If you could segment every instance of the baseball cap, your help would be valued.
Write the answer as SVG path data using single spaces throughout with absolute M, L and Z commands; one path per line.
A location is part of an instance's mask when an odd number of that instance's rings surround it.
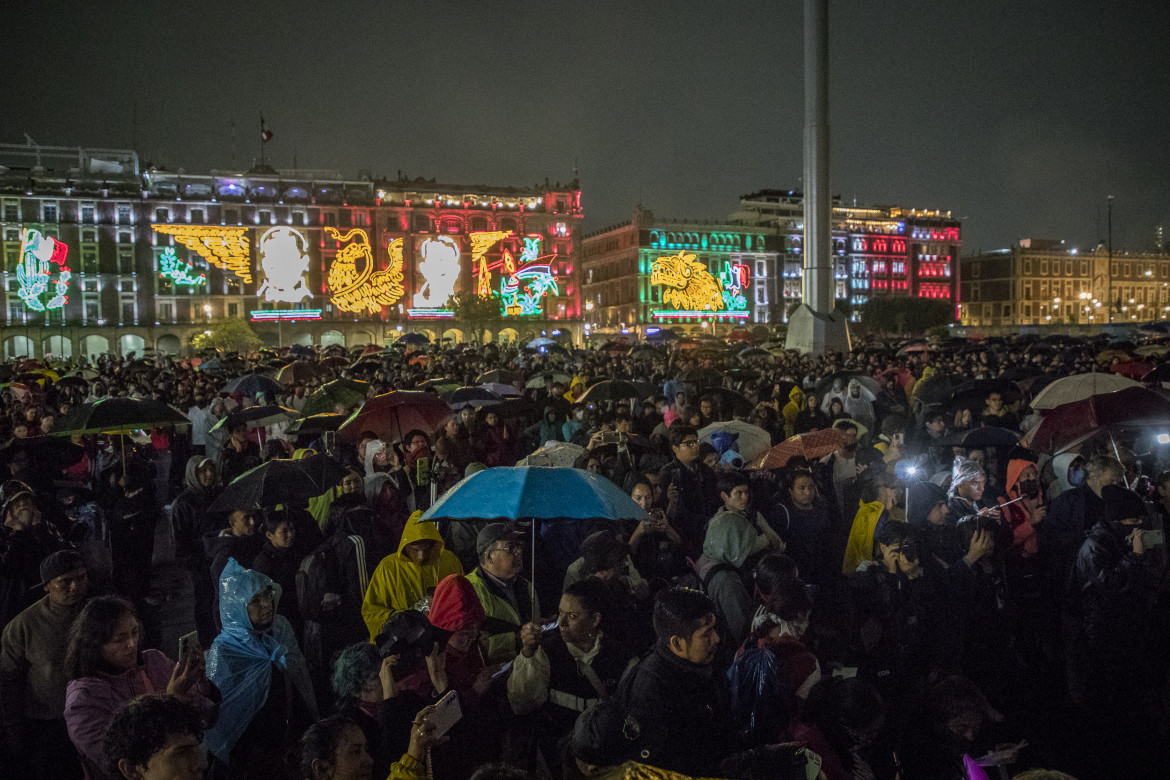
M 630 552 L 630 546 L 616 537 L 613 531 L 603 530 L 590 535 L 582 543 L 582 556 L 584 560 L 584 571 L 589 574 L 605 571 L 613 568 L 623 561 Z
M 32 590 L 43 589 L 54 579 L 73 571 L 87 568 L 84 559 L 76 550 L 66 549 L 49 554 L 41 563 L 39 569 L 41 582 L 33 587 Z
M 525 534 L 516 529 L 516 527 L 508 523 L 491 523 L 478 532 L 476 543 L 477 556 L 482 557 L 483 553 L 494 544 L 501 541 L 522 541 L 526 538 Z

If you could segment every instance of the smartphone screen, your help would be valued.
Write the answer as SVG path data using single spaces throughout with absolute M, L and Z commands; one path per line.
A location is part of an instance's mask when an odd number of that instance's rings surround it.
M 434 734 L 436 738 L 445 735 L 455 723 L 459 721 L 462 715 L 460 703 L 456 691 L 451 690 L 439 700 L 431 714 L 427 718 L 428 723 L 433 726 L 435 730 Z
M 198 632 L 194 631 L 180 637 L 178 662 L 180 665 L 184 662 L 186 657 L 194 653 L 198 646 Z

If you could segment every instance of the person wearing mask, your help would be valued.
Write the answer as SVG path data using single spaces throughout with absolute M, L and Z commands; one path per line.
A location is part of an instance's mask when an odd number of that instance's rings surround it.
M 508 701 L 517 715 L 538 711 L 536 743 L 549 766 L 555 766 L 559 756 L 558 741 L 571 730 L 580 713 L 594 704 L 612 697 L 622 676 L 636 663 L 637 657 L 628 647 L 602 630 L 603 614 L 607 601 L 604 585 L 594 579 L 585 579 L 567 586 L 561 597 L 558 612 L 558 629 L 543 636 L 541 624 L 527 623 L 521 629 L 522 650 L 515 659 L 507 684 Z
M 625 711 L 641 724 L 642 760 L 649 765 L 698 777 L 712 775 L 720 761 L 735 750 L 735 741 L 726 676 L 716 673 L 713 664 L 720 642 L 714 603 L 699 591 L 676 586 L 661 593 L 655 605 L 653 619 L 656 641 L 653 651 L 623 677 L 615 697 Z
M 897 478 L 887 473 L 873 474 L 865 483 L 860 503 L 852 524 L 842 566 L 842 573 L 847 576 L 853 574 L 861 564 L 874 559 L 874 541 L 884 527 L 892 523 L 905 523 L 905 515 L 897 505 L 903 496 Z
M 1064 452 L 1055 456 L 1051 462 L 1051 467 L 1054 477 L 1048 485 L 1046 495 L 1047 502 L 1051 504 L 1058 496 L 1083 484 L 1085 477 L 1085 458 L 1078 453 Z
M 267 510 L 262 526 L 265 541 L 260 551 L 255 557 L 252 568 L 273 580 L 289 597 L 281 601 L 280 614 L 287 618 L 297 637 L 302 635 L 303 622 L 296 597 L 296 576 L 302 557 L 295 547 L 297 532 L 293 521 L 285 511 Z
M 455 554 L 446 548 L 435 523 L 421 520 L 421 512 L 416 512 L 409 518 L 400 540 L 397 552 L 382 559 L 372 575 L 361 606 L 361 613 L 371 639 L 376 638 L 386 620 L 395 612 L 408 609 L 425 610 L 438 583 L 450 574 L 463 574 L 463 568 Z
M 265 575 L 243 567 L 233 559 L 228 561 L 219 580 L 221 633 L 214 638 L 207 655 L 208 677 L 223 694 L 218 721 L 206 733 L 205 744 L 211 754 L 235 773 L 248 777 L 268 777 L 303 730 L 317 717 L 316 699 L 304 659 L 288 620 L 278 613 L 282 590 Z
M 0 641 L 0 712 L 3 718 L 5 764 L 14 774 L 44 780 L 76 778 L 81 776 L 81 766 L 69 738 L 64 719 L 67 678 L 64 661 L 69 630 L 88 596 L 88 570 L 80 554 L 72 550 L 63 550 L 49 555 L 40 565 L 42 598 L 24 610 L 5 626 Z
M 719 500 L 714 470 L 699 461 L 699 441 L 697 431 L 694 427 L 680 423 L 671 426 L 669 430 L 669 444 L 675 459 L 661 469 L 658 480 L 668 499 L 666 512 L 671 524 L 683 539 L 683 550 L 688 557 L 697 558 L 701 551 L 706 523 L 718 508 Z
M 520 628 L 527 621 L 522 618 L 540 615 L 538 599 L 531 583 L 520 575 L 524 565 L 524 552 L 527 536 L 507 523 L 493 523 L 484 527 L 477 536 L 476 543 L 479 565 L 468 577 L 478 596 L 487 617 L 481 645 L 488 664 L 499 664 L 511 661 L 520 650 Z
M 1047 513 L 1039 480 L 1039 471 L 1033 462 L 1021 459 L 1011 459 L 1007 465 L 1007 496 L 1000 499 L 1002 519 L 1013 532 L 1013 543 L 1022 558 L 1027 559 L 1034 558 L 1039 551 L 1037 529 Z
M 207 768 L 206 754 L 201 743 L 203 738 L 203 720 L 199 709 L 174 694 L 159 693 L 139 696 L 122 706 L 114 713 L 102 742 L 107 777 L 123 780 L 202 780 Z
M 171 507 L 171 520 L 175 541 L 176 561 L 190 573 L 193 586 L 196 624 L 201 636 L 210 637 L 215 633 L 213 608 L 215 601 L 213 582 L 209 575 L 210 563 L 203 540 L 217 531 L 223 515 L 211 514 L 207 511 L 219 494 L 218 471 L 213 460 L 201 455 L 193 455 L 188 460 L 185 473 L 185 488 L 173 501 Z
M 207 720 L 214 720 L 220 693 L 205 677 L 203 652 L 196 646 L 177 665 L 160 651 L 140 648 L 140 625 L 132 603 L 115 596 L 99 596 L 87 602 L 70 629 L 65 658 L 65 669 L 70 681 L 67 685 L 64 716 L 70 738 L 81 757 L 87 780 L 98 780 L 105 777 L 103 769 L 106 765 L 102 744 L 103 736 L 116 710 L 137 696 L 164 691 L 184 698 L 197 707 Z

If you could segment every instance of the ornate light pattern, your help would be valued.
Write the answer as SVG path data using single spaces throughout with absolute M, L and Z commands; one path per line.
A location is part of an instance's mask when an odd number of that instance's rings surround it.
M 29 308 L 38 311 L 59 309 L 66 304 L 71 271 L 64 263 L 68 250 L 67 245 L 56 239 L 44 236 L 35 229 L 21 229 L 21 261 L 16 270 L 19 287 L 18 294 Z M 53 295 L 43 303 L 40 297 L 48 292 L 51 282 Z M 58 269 L 57 278 L 53 280 L 54 266 Z
M 388 244 L 389 264 L 385 270 L 375 271 L 375 265 L 368 234 L 364 229 L 356 228 L 342 233 L 336 228 L 327 226 L 323 229 L 328 236 L 340 242 L 350 242 L 341 248 L 328 271 L 328 288 L 331 294 L 330 300 L 340 310 L 350 312 L 368 311 L 371 315 L 379 313 L 382 306 L 394 304 L 403 294 L 403 238 L 395 238 Z
M 216 267 L 233 273 L 240 277 L 244 283 L 251 283 L 252 279 L 250 263 L 250 242 L 246 227 L 225 227 L 161 224 L 152 224 L 153 230 L 159 233 L 173 235 L 176 241 L 194 251 Z
M 663 285 L 662 301 L 679 310 L 710 312 L 726 309 L 722 288 L 704 264 L 697 261 L 695 255 L 680 250 L 677 254 L 658 258 L 651 264 L 651 284 Z
M 485 258 L 487 251 L 498 242 L 513 235 L 512 231 L 495 231 L 493 232 L 473 232 L 469 234 L 472 246 L 472 259 L 471 264 L 474 274 L 478 276 L 477 285 L 477 295 L 491 295 L 491 273 Z
M 177 285 L 191 286 L 205 284 L 207 275 L 201 273 L 197 276 L 194 275 L 194 268 L 191 262 L 183 260 L 177 257 L 173 248 L 168 246 L 159 257 L 160 278 L 167 279 Z
M 305 278 L 309 268 L 308 240 L 302 232 L 286 227 L 274 227 L 264 232 L 257 242 L 257 248 L 260 265 L 265 275 L 264 281 L 257 292 L 257 296 L 271 302 L 299 303 L 306 298 L 312 298 L 312 293 Z

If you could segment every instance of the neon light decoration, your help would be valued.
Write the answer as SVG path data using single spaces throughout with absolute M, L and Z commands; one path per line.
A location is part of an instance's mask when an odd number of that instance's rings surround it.
M 215 267 L 234 273 L 245 283 L 252 283 L 250 260 L 250 241 L 245 227 L 223 227 L 163 224 L 152 224 L 153 230 L 159 233 L 173 235 L 176 241 L 197 253 Z
M 408 317 L 412 319 L 452 319 L 455 311 L 447 309 L 421 309 L 409 308 L 407 311 Z
M 168 246 L 159 257 L 160 278 L 167 279 L 176 285 L 191 286 L 204 284 L 206 280 L 206 274 L 194 275 L 194 268 L 191 262 L 183 260 L 177 257 L 173 248 Z
M 882 235 L 865 234 L 851 236 L 852 251 L 856 253 L 888 255 L 905 255 L 907 247 L 906 239 L 898 237 L 890 237 Z
M 375 264 L 367 231 L 357 228 L 342 233 L 333 227 L 325 226 L 324 231 L 328 236 L 340 242 L 350 242 L 341 248 L 328 271 L 328 288 L 331 293 L 331 301 L 340 311 L 357 312 L 365 310 L 372 314 L 380 313 L 382 305 L 392 305 L 403 295 L 403 238 L 392 239 L 388 247 L 390 261 L 386 270 L 374 271 Z
M 320 320 L 322 317 L 322 310 L 318 309 L 307 309 L 305 310 L 254 310 L 250 311 L 250 316 L 253 321 L 285 321 L 308 320 Z
M 727 310 L 746 310 L 748 305 L 743 291 L 748 287 L 749 271 L 746 265 L 739 263 L 725 262 L 719 277 L 723 287 L 722 298 Z
M 491 295 L 491 273 L 485 257 L 489 249 L 500 241 L 513 235 L 512 231 L 497 231 L 493 232 L 473 232 L 469 234 L 472 245 L 472 259 L 471 264 L 474 274 L 478 276 L 476 291 L 478 295 L 484 296 Z M 495 263 L 490 267 L 495 267 Z
M 413 309 L 441 309 L 453 295 L 459 280 L 461 252 L 458 243 L 448 236 L 426 237 L 419 245 L 420 260 L 417 267 L 417 273 L 424 280 L 412 299 Z
M 257 293 L 257 297 L 263 297 L 265 301 L 274 302 L 299 303 L 312 295 L 305 277 L 309 267 L 308 240 L 301 232 L 287 227 L 274 227 L 266 231 L 258 240 L 257 247 L 260 266 L 266 276 Z
M 652 316 L 657 319 L 686 319 L 690 318 L 721 319 L 746 319 L 751 315 L 746 311 L 735 311 L 714 313 L 710 311 L 682 310 L 660 310 L 651 312 Z
M 677 254 L 658 258 L 651 263 L 651 284 L 664 286 L 662 298 L 666 304 L 685 311 L 710 312 L 726 308 L 722 288 L 706 267 L 695 259 L 695 255 L 680 250 Z
M 71 270 L 64 264 L 69 247 L 55 238 L 44 236 L 36 229 L 21 229 L 21 261 L 17 268 L 18 294 L 30 309 L 37 311 L 54 310 L 63 307 L 67 302 L 68 285 L 71 278 Z M 43 303 L 40 297 L 49 291 L 52 282 L 53 296 Z M 53 278 L 54 266 L 58 266 L 59 271 L 55 280 Z
M 514 268 L 513 258 L 508 251 L 504 252 L 503 260 L 505 271 L 500 284 L 500 295 L 503 315 L 508 316 L 529 316 L 539 314 L 543 297 L 550 292 L 554 295 L 559 295 L 555 275 L 552 271 L 549 263 L 540 261 L 556 255 L 540 256 L 541 237 L 537 236 L 530 236 L 523 239 L 519 268 Z

